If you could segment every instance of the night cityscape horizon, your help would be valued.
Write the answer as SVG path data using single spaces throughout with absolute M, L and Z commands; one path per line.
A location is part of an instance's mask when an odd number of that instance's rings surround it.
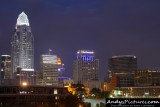
M 158 23 L 159 23 L 158 16 L 159 2 L 139 1 L 104 1 L 106 0 L 99 1 L 95 0 L 91 2 L 87 1 L 76 1 L 68 0 L 66 4 L 66 0 L 58 1 L 46 1 L 40 0 L 39 2 L 31 1 L 21 1 L 17 0 L 13 2 L 5 0 L 7 1 L 1 1 L 0 12 L 1 20 L 0 33 L 0 42 L 6 46 L 0 46 L 0 54 L 10 54 L 11 46 L 11 38 L 15 26 L 17 15 L 23 11 L 28 15 L 29 19 L 31 25 L 32 33 L 34 37 L 35 47 L 34 45 L 35 53 L 35 69 L 39 71 L 39 63 L 40 55 L 48 53 L 48 49 L 52 49 L 54 54 L 56 54 L 61 57 L 62 61 L 65 65 L 65 75 L 72 78 L 73 70 L 73 62 L 76 58 L 76 53 L 79 49 L 90 50 L 94 50 L 96 54 L 96 57 L 100 59 L 100 77 L 103 81 L 104 76 L 108 71 L 108 59 L 115 55 L 133 55 L 137 56 L 138 62 L 138 68 L 146 69 L 159 70 L 159 66 L 160 62 L 156 56 L 160 55 L 159 54 L 158 47 L 160 45 L 158 41 L 159 28 Z M 5 9 L 6 6 L 9 9 Z
M 133 105 L 136 104 L 136 101 L 140 101 L 139 106 L 143 105 L 144 98 L 148 102 L 144 104 L 149 104 L 153 101 L 152 105 L 160 104 L 159 100 L 160 96 L 160 60 L 158 57 L 160 53 L 159 47 L 160 45 L 160 19 L 160 6 L 159 8 L 160 1 L 156 2 L 152 2 L 148 0 L 134 1 L 125 0 L 121 1 L 117 0 L 113 1 L 107 0 L 94 0 L 90 1 L 86 0 L 57 0 L 49 1 L 39 0 L 35 1 L 29 0 L 17 0 L 13 1 L 5 0 L 0 1 L 0 48 L 1 62 L 0 81 L 0 106 L 7 106 L 42 107 L 40 106 L 49 107 L 102 107 L 115 105 L 118 103 L 112 104 L 116 100 L 113 98 L 122 99 L 135 98 L 134 103 L 131 101 L 126 103 Z M 119 101 L 117 106 L 121 105 Z

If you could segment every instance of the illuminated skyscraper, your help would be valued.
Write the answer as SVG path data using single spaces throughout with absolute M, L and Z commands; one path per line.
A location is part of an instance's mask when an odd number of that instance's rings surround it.
M 78 50 L 77 55 L 77 57 L 75 61 L 74 62 L 73 77 L 74 82 L 77 83 L 82 83 L 82 84 L 88 80 L 96 80 L 98 79 L 99 65 L 99 59 L 95 59 L 95 52 L 91 50 Z
M 60 58 L 56 55 L 51 55 L 50 53 L 46 55 L 41 55 L 41 60 L 40 64 L 41 68 L 37 79 L 37 85 L 43 85 L 43 86 L 47 85 L 58 86 L 59 84 L 58 78 L 59 74 L 61 71 L 62 70 L 63 72 L 63 64 L 61 62 Z
M 31 30 L 29 23 L 29 21 L 27 16 L 23 11 L 18 17 L 17 22 L 15 27 L 15 31 L 13 36 L 12 37 L 12 43 L 11 41 L 12 46 L 12 50 L 11 54 L 12 58 L 12 71 L 13 73 L 17 72 L 17 68 L 20 67 L 22 69 L 34 69 L 34 40 L 32 35 Z

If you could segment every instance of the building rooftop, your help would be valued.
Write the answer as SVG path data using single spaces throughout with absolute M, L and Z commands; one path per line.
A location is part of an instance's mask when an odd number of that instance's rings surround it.
M 127 57 L 131 57 L 136 58 L 136 56 L 132 55 L 120 55 L 118 56 L 112 56 L 112 58 L 120 58 Z

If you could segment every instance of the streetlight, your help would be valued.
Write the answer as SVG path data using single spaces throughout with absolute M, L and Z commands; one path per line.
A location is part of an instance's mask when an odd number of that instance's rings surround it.
M 80 104 L 78 107 L 82 107 L 84 106 Z
M 22 86 L 27 86 L 28 85 L 27 82 L 22 82 Z

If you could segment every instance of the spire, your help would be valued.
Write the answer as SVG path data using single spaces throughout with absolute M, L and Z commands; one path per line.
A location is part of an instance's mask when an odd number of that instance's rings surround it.
M 27 16 L 23 11 L 18 17 L 16 25 L 18 26 L 19 25 L 25 25 L 29 26 L 29 21 Z

